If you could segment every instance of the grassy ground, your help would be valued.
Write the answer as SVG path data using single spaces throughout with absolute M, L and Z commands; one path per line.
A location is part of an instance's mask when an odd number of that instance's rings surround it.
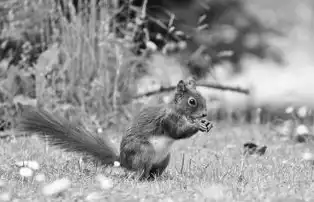
M 35 137 L 18 139 L 13 143 L 0 142 L 0 178 L 8 184 L 0 189 L 1 195 L 8 190 L 16 201 L 152 201 L 270 201 L 279 201 L 278 197 L 302 199 L 308 201 L 314 197 L 313 168 L 308 161 L 302 161 L 302 154 L 309 149 L 309 145 L 299 145 L 279 140 L 273 132 L 264 126 L 235 126 L 217 125 L 211 134 L 200 134 L 188 140 L 177 142 L 173 148 L 171 164 L 161 178 L 152 182 L 141 182 L 125 177 L 125 173 L 120 168 L 111 168 L 96 167 L 92 162 L 88 161 L 80 168 L 78 163 L 79 155 L 64 152 L 58 149 L 49 147 L 46 153 L 44 142 Z M 14 162 L 21 160 L 36 160 L 40 165 L 40 169 L 35 172 L 45 174 L 46 182 L 39 183 L 33 178 L 22 178 Z M 42 195 L 42 187 L 50 182 L 65 177 L 71 180 L 71 185 L 63 194 L 52 197 Z M 250 140 L 267 145 L 268 149 L 264 156 L 251 156 L 243 160 L 242 155 L 242 144 Z M 96 179 L 97 174 L 105 175 L 113 181 L 113 187 L 108 189 L 101 189 Z
M 111 168 L 97 167 L 89 161 L 79 167 L 79 155 L 72 153 L 67 153 L 56 148 L 50 148 L 46 152 L 45 143 L 35 137 L 20 138 L 13 142 L 0 140 L 0 201 L 5 198 L 17 201 L 170 201 L 279 201 L 278 198 L 291 199 L 301 199 L 307 201 L 314 200 L 313 166 L 307 161 L 302 161 L 302 155 L 309 150 L 311 153 L 311 145 L 297 144 L 283 141 L 276 137 L 275 133 L 265 126 L 247 125 L 235 126 L 217 125 L 210 134 L 199 134 L 189 140 L 181 141 L 174 145 L 171 162 L 163 176 L 154 182 L 140 182 L 127 178 L 122 170 L 118 168 Z M 87 67 L 91 70 L 97 64 L 94 59 L 85 60 L 85 57 L 80 57 L 83 52 L 91 59 L 94 52 L 85 51 L 84 46 L 90 47 L 91 40 L 94 33 L 94 29 L 89 29 L 91 37 L 79 23 L 67 27 L 64 38 L 68 39 L 64 45 L 64 50 L 69 53 L 69 58 L 63 70 L 69 70 L 73 65 L 73 82 L 81 78 L 76 79 L 76 74 Z M 41 173 L 46 177 L 46 182 L 36 182 L 35 177 L 23 178 L 14 162 L 24 160 L 35 160 L 41 165 L 34 175 Z M 44 196 L 42 189 L 45 185 L 64 177 L 71 181 L 71 185 L 61 194 L 52 197 Z M 243 160 L 242 151 L 242 144 L 251 140 L 268 147 L 266 155 L 257 157 L 251 156 Z M 100 173 L 113 181 L 113 186 L 108 185 L 106 189 L 100 187 L 97 177 Z M 269 100 L 270 89 L 275 89 L 278 96 L 278 91 L 273 85 L 269 88 L 266 84 L 265 91 L 261 91 Z M 266 83 L 265 78 L 258 74 L 258 79 L 254 78 L 259 86 Z M 92 91 L 90 97 L 104 100 L 98 91 Z M 98 64 L 106 64 L 110 59 L 104 56 Z M 119 141 L 118 132 L 110 135 Z M 99 102 L 99 107 L 109 103 Z M 70 86 L 67 91 L 71 92 L 75 91 Z M 75 68 L 78 63 L 81 68 Z M 283 15 L 285 20 L 288 15 Z M 78 58 L 82 58 L 82 64 Z M 295 59 L 299 62 L 299 58 Z M 278 97 L 282 100 L 282 96 Z

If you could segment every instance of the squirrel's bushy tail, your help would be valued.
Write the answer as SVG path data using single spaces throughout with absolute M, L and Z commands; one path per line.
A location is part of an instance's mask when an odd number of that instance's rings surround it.
M 57 146 L 67 151 L 84 153 L 95 157 L 100 160 L 105 164 L 111 164 L 119 159 L 117 150 L 112 143 L 105 136 L 101 136 L 98 134 L 93 134 L 82 127 L 70 122 L 66 119 L 52 114 L 42 109 L 31 107 L 23 107 L 21 115 L 17 129 L 21 131 L 39 133 L 43 135 L 47 138 L 50 144 Z

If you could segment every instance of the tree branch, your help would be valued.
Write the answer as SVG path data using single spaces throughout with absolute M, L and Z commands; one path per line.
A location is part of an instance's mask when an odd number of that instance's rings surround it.
M 248 89 L 245 89 L 238 87 L 227 86 L 219 84 L 204 83 L 200 83 L 196 85 L 204 87 L 217 89 L 225 91 L 231 91 L 248 95 L 250 93 Z M 151 91 L 139 94 L 133 97 L 135 99 L 136 99 L 147 96 L 152 96 L 152 95 L 161 93 L 165 92 L 169 92 L 175 89 L 176 87 L 177 86 L 173 86 L 165 87 L 161 86 L 160 88 L 153 91 Z

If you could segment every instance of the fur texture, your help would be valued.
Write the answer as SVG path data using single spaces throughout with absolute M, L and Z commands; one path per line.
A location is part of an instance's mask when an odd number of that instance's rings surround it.
M 74 124 L 63 118 L 55 116 L 41 109 L 30 108 L 25 110 L 22 114 L 19 126 L 19 129 L 24 131 L 40 133 L 45 135 L 50 143 L 68 151 L 81 152 L 88 154 L 99 159 L 106 164 L 110 164 L 119 159 L 122 167 L 136 171 L 140 174 L 140 179 L 147 179 L 152 177 L 161 175 L 168 165 L 170 158 L 170 154 L 172 143 L 176 140 L 188 138 L 200 131 L 209 131 L 209 121 L 199 121 L 206 116 L 206 104 L 205 100 L 196 89 L 195 80 L 183 81 L 179 81 L 171 103 L 166 105 L 162 105 L 148 106 L 140 111 L 134 118 L 122 139 L 120 146 L 120 154 L 117 153 L 113 145 L 103 136 L 91 133 L 82 127 Z
M 119 159 L 118 154 L 116 150 L 105 137 L 97 134 L 93 134 L 88 131 L 82 127 L 74 124 L 63 118 L 52 114 L 42 109 L 38 109 L 33 107 L 24 107 L 18 126 L 18 130 L 30 132 L 39 133 L 46 136 L 40 136 L 42 137 L 46 137 L 51 145 L 57 146 L 67 151 L 78 152 L 86 154 L 95 157 L 105 164 L 111 164 L 115 161 Z

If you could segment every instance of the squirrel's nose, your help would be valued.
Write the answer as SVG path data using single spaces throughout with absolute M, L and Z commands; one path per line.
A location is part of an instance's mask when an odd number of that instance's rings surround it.
M 202 115 L 202 118 L 204 118 L 208 115 L 206 113 L 202 113 L 201 117 Z

